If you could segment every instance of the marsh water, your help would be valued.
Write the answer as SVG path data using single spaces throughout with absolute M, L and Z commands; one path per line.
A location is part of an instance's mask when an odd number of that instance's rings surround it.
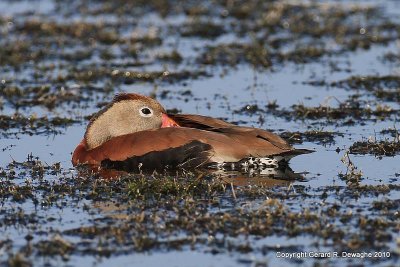
M 393 1 L 186 1 L 161 0 L 141 1 L 47 1 L 0 0 L 0 266 L 289 266 L 293 265 L 318 266 L 359 265 L 398 266 L 400 249 L 399 117 L 400 113 L 400 3 Z M 242 125 L 267 129 L 284 137 L 296 147 L 314 149 L 314 153 L 295 157 L 289 166 L 298 175 L 273 177 L 257 172 L 247 173 L 192 171 L 172 173 L 132 174 L 112 180 L 71 166 L 71 153 L 81 140 L 90 117 L 120 92 L 134 92 L 154 97 L 171 112 L 193 113 L 221 118 Z M 301 252 L 361 253 L 353 257 L 300 256 Z M 285 258 L 276 255 L 293 255 Z

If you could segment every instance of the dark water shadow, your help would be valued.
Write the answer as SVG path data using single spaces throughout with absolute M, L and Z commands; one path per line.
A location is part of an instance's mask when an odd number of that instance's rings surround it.
M 295 181 L 304 181 L 305 179 L 302 173 L 296 173 L 288 167 L 284 168 L 285 169 L 268 168 L 261 170 L 249 170 L 243 171 L 237 170 L 233 171 L 223 170 L 213 171 L 211 175 L 216 175 L 220 177 L 224 182 L 238 186 L 260 186 L 267 187 L 284 186 L 288 186 Z

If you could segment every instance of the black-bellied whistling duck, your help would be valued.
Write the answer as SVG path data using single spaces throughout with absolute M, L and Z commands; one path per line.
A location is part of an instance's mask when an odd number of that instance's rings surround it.
M 192 168 L 218 166 L 232 166 L 255 167 L 261 166 L 276 167 L 282 162 L 286 162 L 292 157 L 297 155 L 312 152 L 305 149 L 295 149 L 280 137 L 272 133 L 261 129 L 237 126 L 219 119 L 197 115 L 177 114 L 167 114 L 164 108 L 155 100 L 141 95 L 124 93 L 116 96 L 113 101 L 94 116 L 87 127 L 84 138 L 74 151 L 72 159 L 73 165 L 86 164 L 127 171 L 148 170 L 175 168 Z

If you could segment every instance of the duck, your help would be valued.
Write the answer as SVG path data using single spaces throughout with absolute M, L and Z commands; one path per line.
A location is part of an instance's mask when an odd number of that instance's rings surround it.
M 220 119 L 194 114 L 168 114 L 159 102 L 149 97 L 134 93 L 121 93 L 116 95 L 112 101 L 93 116 L 88 124 L 82 140 L 77 146 L 72 155 L 72 162 L 74 166 L 81 165 L 132 172 L 146 170 L 217 168 L 258 168 L 262 167 L 275 168 L 286 165 L 292 157 L 313 152 L 307 149 L 296 149 L 278 135 L 262 129 L 235 125 Z

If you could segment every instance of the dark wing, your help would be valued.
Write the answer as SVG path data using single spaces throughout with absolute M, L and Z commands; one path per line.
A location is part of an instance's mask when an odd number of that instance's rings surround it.
M 192 169 L 201 167 L 205 167 L 209 163 L 210 157 L 211 146 L 197 141 L 192 141 L 181 146 L 158 151 L 149 152 L 143 155 L 130 157 L 124 160 L 116 161 L 106 159 L 101 162 L 102 167 L 125 171 L 129 172 L 148 171 L 160 170 L 161 171 L 168 169 L 168 170 L 180 168 L 181 169 Z
M 238 141 L 236 142 L 245 142 L 244 139 L 248 140 L 249 147 L 249 151 L 252 156 L 257 156 L 262 157 L 276 155 L 282 156 L 287 161 L 294 157 L 298 155 L 311 153 L 316 151 L 307 149 L 297 149 L 293 147 L 285 140 L 279 136 L 273 133 L 261 129 L 246 127 L 241 127 L 238 126 L 230 128 L 224 128 L 214 129 L 214 131 L 218 131 L 232 137 Z M 276 147 L 272 150 L 271 146 Z
M 283 150 L 292 150 L 293 148 L 289 143 L 277 135 L 267 131 L 261 129 L 246 127 L 234 126 L 236 127 L 225 128 L 221 128 L 211 129 L 211 131 L 218 132 L 234 137 L 238 138 L 239 137 L 244 137 L 249 139 L 249 144 L 251 147 L 251 140 L 260 139 L 265 141 L 265 143 L 269 143 L 274 146 Z
M 261 129 L 246 127 L 237 126 L 219 119 L 215 119 L 215 118 L 197 115 L 183 114 L 169 114 L 168 116 L 174 120 L 182 127 L 186 127 L 200 129 L 209 131 L 222 133 L 234 135 L 245 135 L 250 138 L 250 137 L 254 138 L 255 137 L 259 138 L 271 143 L 271 144 L 284 150 L 292 150 L 293 148 L 283 139 L 277 135 L 267 131 Z

